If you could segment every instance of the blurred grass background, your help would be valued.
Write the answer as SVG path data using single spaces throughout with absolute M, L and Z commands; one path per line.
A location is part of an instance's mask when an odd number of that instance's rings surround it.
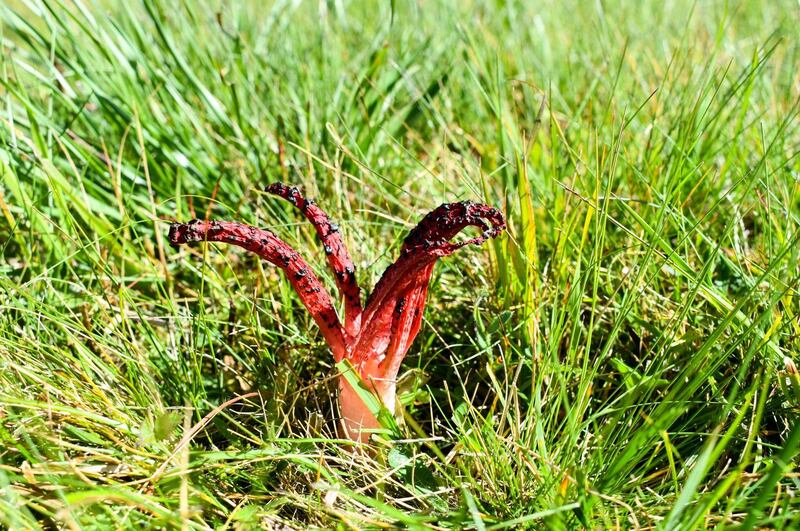
M 0 520 L 7 528 L 468 528 L 665 528 L 790 526 L 798 507 L 799 317 L 800 134 L 798 126 L 800 8 L 796 2 L 581 2 L 331 1 L 307 2 L 11 0 L 0 7 Z M 407 438 L 380 446 L 375 455 L 355 457 L 335 439 L 334 368 L 320 336 L 278 270 L 230 247 L 171 250 L 164 241 L 169 221 L 209 216 L 268 227 L 319 265 L 323 257 L 310 229 L 286 206 L 262 194 L 263 185 L 278 180 L 302 185 L 340 223 L 365 288 L 374 284 L 417 219 L 442 202 L 473 198 L 502 208 L 509 221 L 509 234 L 484 247 L 466 250 L 437 264 L 423 327 L 404 365 L 400 386 Z

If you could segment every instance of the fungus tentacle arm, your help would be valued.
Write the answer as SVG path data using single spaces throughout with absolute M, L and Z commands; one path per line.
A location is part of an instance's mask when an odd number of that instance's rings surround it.
M 207 241 L 225 243 L 238 246 L 254 253 L 283 270 L 304 305 L 320 328 L 337 362 L 345 356 L 346 350 L 344 334 L 329 293 L 322 284 L 305 261 L 300 257 L 296 251 L 268 230 L 234 222 L 206 221 L 194 220 L 187 223 L 173 223 L 170 227 L 168 238 L 171 245 L 175 246 L 186 243 Z
M 360 288 L 355 277 L 355 266 L 343 241 L 338 225 L 332 222 L 329 216 L 311 200 L 304 197 L 297 187 L 286 185 L 282 183 L 274 183 L 266 187 L 266 192 L 283 198 L 298 208 L 313 226 L 321 241 L 328 263 L 334 274 L 336 285 L 344 301 L 345 329 L 349 336 L 354 336 L 358 334 L 360 328 L 362 308 L 360 294 Z
M 393 333 L 385 358 L 380 365 L 382 376 L 387 379 L 396 380 L 402 361 L 420 329 L 428 287 L 434 264 L 430 264 L 420 275 L 418 281 L 409 289 L 402 306 L 396 305 L 392 327 Z
M 464 246 L 472 244 L 478 245 L 490 238 L 496 237 L 506 226 L 501 212 L 488 206 L 467 201 L 442 205 L 427 215 L 410 233 L 404 243 L 400 256 L 396 262 L 388 267 L 368 298 L 362 317 L 362 332 L 357 343 L 352 350 L 356 367 L 374 366 L 374 361 L 378 360 L 380 376 L 387 379 L 395 378 L 405 354 L 419 331 L 428 287 L 435 262 L 440 258 L 449 255 Z M 449 241 L 469 225 L 482 229 L 481 235 L 458 243 Z
M 505 221 L 501 212 L 494 208 L 487 205 L 470 201 L 463 201 L 455 203 L 445 203 L 428 213 L 408 235 L 404 241 L 403 250 L 410 248 L 423 246 L 427 243 L 431 243 L 449 241 L 468 226 L 474 226 L 480 228 L 484 233 L 480 236 L 463 244 L 479 244 L 489 238 L 494 238 L 505 229 Z

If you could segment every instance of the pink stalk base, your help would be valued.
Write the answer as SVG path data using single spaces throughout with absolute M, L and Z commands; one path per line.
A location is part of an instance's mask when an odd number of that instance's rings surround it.
M 340 437 L 363 443 L 368 442 L 372 434 L 381 428 L 379 421 L 372 413 L 346 379 L 339 376 L 339 390 L 338 403 L 340 416 L 339 425 Z M 376 387 L 377 394 L 386 408 L 394 415 L 395 411 L 395 387 L 393 383 L 381 389 Z

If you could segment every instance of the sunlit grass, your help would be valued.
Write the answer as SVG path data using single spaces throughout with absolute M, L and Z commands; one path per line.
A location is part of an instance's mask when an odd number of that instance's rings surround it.
M 667 2 L 663 4 L 398 2 L 220 3 L 210 6 L 172 0 L 108 3 L 15 0 L 0 7 L 0 522 L 8 528 L 65 527 L 303 528 L 362 527 L 512 528 L 786 526 L 797 511 L 800 377 L 797 370 L 800 191 L 796 3 Z M 171 250 L 165 238 L 169 221 L 211 216 L 265 226 L 302 251 L 310 264 L 325 261 L 311 228 L 261 190 L 276 179 L 301 185 L 338 219 L 364 287 L 371 288 L 420 216 L 444 201 L 473 199 L 501 207 L 510 222 L 507 236 L 441 261 L 434 274 L 424 325 L 405 362 L 400 391 L 403 440 L 378 442 L 374 454 L 354 456 L 335 434 L 335 367 L 322 339 L 278 270 L 230 247 Z M 331 286 L 325 267 L 315 271 Z

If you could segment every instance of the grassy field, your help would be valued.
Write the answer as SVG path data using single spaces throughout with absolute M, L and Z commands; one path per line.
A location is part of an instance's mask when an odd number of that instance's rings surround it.
M 386 1 L 252 2 L 169 0 L 11 0 L 0 12 L 0 527 L 73 529 L 430 528 L 442 529 L 786 527 L 800 508 L 798 464 L 800 393 L 800 242 L 800 28 L 796 1 L 536 2 Z M 273 180 L 299 184 L 339 221 L 363 286 L 370 287 L 396 257 L 406 233 L 426 213 L 443 202 L 471 199 L 499 207 L 508 218 L 508 232 L 490 244 L 465 249 L 436 265 L 423 326 L 400 373 L 401 439 L 376 441 L 372 454 L 354 454 L 336 437 L 335 366 L 315 325 L 278 269 L 234 248 L 212 244 L 172 250 L 165 239 L 169 222 L 196 217 L 239 220 L 271 229 L 302 253 L 329 286 L 333 283 L 310 225 L 262 189 Z

